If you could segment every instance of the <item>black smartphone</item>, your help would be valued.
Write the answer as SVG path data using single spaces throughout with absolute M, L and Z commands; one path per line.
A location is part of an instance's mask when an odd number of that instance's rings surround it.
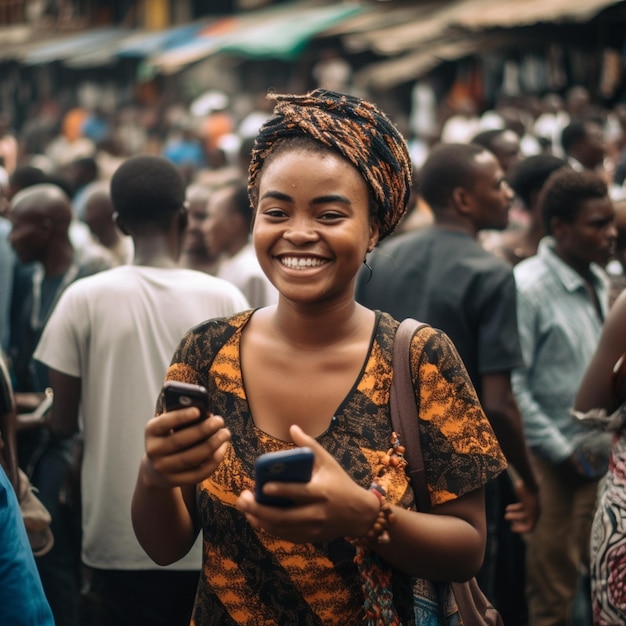
M 255 466 L 255 499 L 260 503 L 274 506 L 285 507 L 293 505 L 293 501 L 287 498 L 264 495 L 262 490 L 265 483 L 274 481 L 285 482 L 298 482 L 303 483 L 308 482 L 311 478 L 314 460 L 314 454 L 311 448 L 307 447 L 298 448 L 263 454 L 256 459 Z
M 178 430 L 197 424 L 206 419 L 210 406 L 209 395 L 208 391 L 204 386 L 176 381 L 166 381 L 163 386 L 162 390 L 164 409 L 168 411 L 194 406 L 200 409 L 201 414 L 198 419 L 180 426 L 174 430 Z

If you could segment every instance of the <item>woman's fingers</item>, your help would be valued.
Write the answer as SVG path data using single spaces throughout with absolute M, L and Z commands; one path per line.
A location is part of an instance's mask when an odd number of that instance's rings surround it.
M 146 425 L 146 434 L 158 437 L 165 437 L 173 432 L 182 432 L 186 431 L 188 427 L 191 428 L 201 415 L 200 409 L 196 407 L 188 407 L 190 408 L 178 409 L 173 411 L 165 412 L 152 418 Z M 214 415 L 206 415 L 207 420 L 202 420 L 200 424 L 211 420 L 212 417 L 219 417 Z
M 323 464 L 328 464 L 328 462 L 338 466 L 338 464 L 329 452 L 314 439 L 308 435 L 297 425 L 292 425 L 290 428 L 290 435 L 293 441 L 297 446 L 301 447 L 305 446 L 309 447 L 313 450 L 315 457 L 315 466 L 318 467 Z
M 179 422 L 179 414 L 189 411 L 186 417 L 197 416 L 197 409 L 186 409 L 161 415 L 150 421 L 146 429 L 146 452 L 150 474 L 156 482 L 165 483 L 171 486 L 179 484 L 190 484 L 199 482 L 213 473 L 223 458 L 231 437 L 230 431 L 224 427 L 224 419 L 220 416 L 211 416 L 199 424 L 175 431 L 171 426 Z
M 224 428 L 224 419 L 220 416 L 212 415 L 198 424 L 184 428 L 176 429 L 172 426 L 180 423 L 176 415 L 182 411 L 176 411 L 171 413 L 163 414 L 150 420 L 146 428 L 146 447 L 149 454 L 164 456 L 189 448 L 202 441 L 210 438 Z M 181 412 L 190 411 L 189 415 L 198 415 L 197 409 L 185 409 Z
M 222 461 L 226 453 L 228 446 L 228 442 L 224 442 L 208 457 L 199 465 L 194 468 L 190 468 L 173 474 L 170 476 L 176 485 L 194 485 L 201 482 L 212 475 Z

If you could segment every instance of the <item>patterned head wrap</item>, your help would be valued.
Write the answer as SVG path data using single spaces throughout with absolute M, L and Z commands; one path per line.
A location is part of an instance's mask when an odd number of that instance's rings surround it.
M 406 212 L 410 193 L 411 179 L 411 165 L 407 146 L 402 136 L 386 115 L 373 104 L 356 97 L 322 89 L 318 89 L 304 95 L 287 95 L 271 94 L 267 96 L 277 101 L 273 116 L 262 125 L 251 153 L 248 190 L 252 206 L 256 204 L 257 180 L 266 159 L 278 142 L 296 137 L 310 137 L 333 151 L 337 152 L 357 168 L 367 183 L 376 202 L 381 240 L 392 232 Z

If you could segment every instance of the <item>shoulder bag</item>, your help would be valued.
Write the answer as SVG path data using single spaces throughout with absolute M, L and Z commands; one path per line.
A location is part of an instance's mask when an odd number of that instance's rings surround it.
M 390 402 L 392 426 L 399 435 L 405 450 L 404 455 L 408 464 L 407 470 L 415 495 L 418 511 L 427 512 L 431 508 L 420 438 L 418 418 L 418 408 L 413 387 L 410 366 L 410 349 L 411 339 L 418 330 L 427 325 L 410 318 L 401 323 L 395 335 L 392 360 L 393 374 Z M 436 585 L 439 589 L 439 603 L 445 624 L 459 624 L 459 626 L 504 626 L 500 615 L 480 589 L 475 577 L 463 583 L 453 582 Z M 449 616 L 451 601 L 457 608 L 456 616 Z M 417 606 L 419 599 L 414 595 L 414 600 Z

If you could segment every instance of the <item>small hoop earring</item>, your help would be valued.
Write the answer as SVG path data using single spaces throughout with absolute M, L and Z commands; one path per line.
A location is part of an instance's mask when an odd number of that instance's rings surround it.
M 369 282 L 371 279 L 373 275 L 373 270 L 372 268 L 367 261 L 367 259 L 364 259 L 363 263 L 365 267 L 366 267 L 368 271 L 368 275 L 367 277 L 364 281 L 365 284 Z

